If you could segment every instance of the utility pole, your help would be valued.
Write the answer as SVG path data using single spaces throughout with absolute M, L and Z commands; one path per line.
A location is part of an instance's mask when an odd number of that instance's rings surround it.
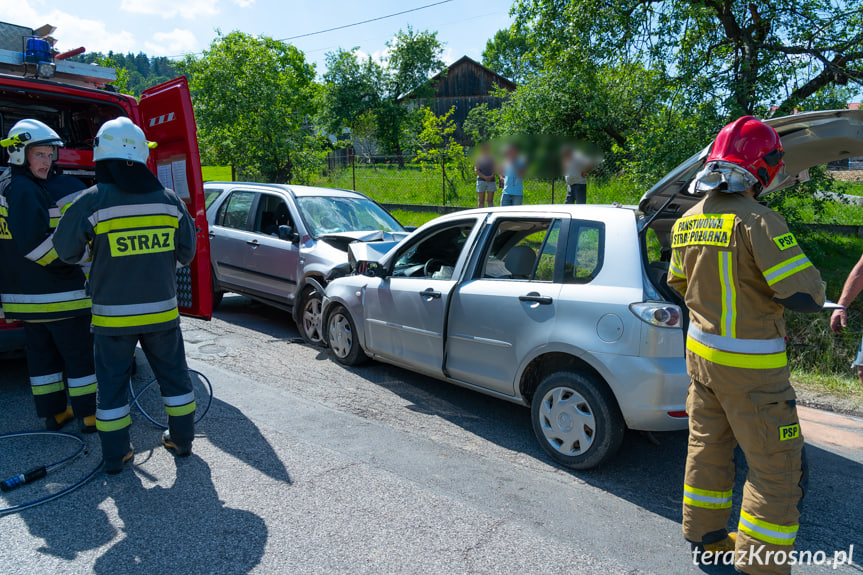
M 354 149 L 352 146 L 350 149 L 350 155 L 352 171 L 352 187 L 353 191 L 356 191 L 356 175 L 355 156 Z

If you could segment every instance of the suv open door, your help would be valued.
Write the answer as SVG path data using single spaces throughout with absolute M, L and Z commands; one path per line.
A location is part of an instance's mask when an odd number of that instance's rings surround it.
M 189 266 L 178 269 L 178 302 L 181 313 L 195 317 L 210 319 L 212 314 L 212 297 L 208 230 L 200 162 L 195 123 L 190 94 L 185 77 L 180 77 L 144 91 L 139 105 L 140 125 L 148 139 L 159 144 L 150 153 L 150 167 L 165 187 L 173 189 L 186 204 L 189 212 L 195 221 L 197 233 L 197 249 L 195 258 Z

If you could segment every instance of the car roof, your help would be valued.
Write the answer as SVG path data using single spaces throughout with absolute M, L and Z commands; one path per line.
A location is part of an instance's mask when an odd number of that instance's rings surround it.
M 556 214 L 565 213 L 577 218 L 583 217 L 607 215 L 611 211 L 632 211 L 636 207 L 617 204 L 591 204 L 587 205 L 565 204 L 531 204 L 525 205 L 496 207 L 488 208 L 477 208 L 457 211 L 437 218 L 432 221 L 442 221 L 450 219 L 455 219 L 466 216 L 472 216 L 484 214 L 494 214 L 521 213 L 538 214 L 547 213 Z
M 317 187 L 300 185 L 274 184 L 252 182 L 222 181 L 206 181 L 203 186 L 208 187 L 218 186 L 250 188 L 260 191 L 282 191 L 290 193 L 297 197 L 310 197 L 314 196 L 325 197 L 368 198 L 363 194 L 355 191 L 333 188 Z

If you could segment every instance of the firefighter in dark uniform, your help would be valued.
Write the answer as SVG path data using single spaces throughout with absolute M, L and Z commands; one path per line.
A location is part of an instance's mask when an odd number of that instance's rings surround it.
M 820 274 L 801 249 L 782 216 L 755 201 L 759 194 L 769 186 L 783 165 L 783 148 L 776 130 L 748 115 L 721 129 L 703 169 L 696 177 L 694 187 L 706 196 L 674 224 L 668 283 L 683 295 L 691 314 L 686 346 L 687 367 L 692 380 L 687 399 L 690 433 L 683 494 L 683 529 L 685 537 L 701 551 L 734 552 L 737 570 L 752 575 L 790 573 L 789 552 L 794 548 L 805 481 L 802 436 L 789 377 L 785 347 L 785 308 L 812 314 L 823 307 L 825 296 Z M 737 533 L 727 533 L 735 477 L 734 446 L 740 445 L 749 466 Z
M 92 265 L 89 278 L 89 288 L 93 303 L 92 329 L 95 337 L 96 371 L 99 383 L 96 423 L 100 434 L 106 471 L 110 474 L 119 473 L 133 454 L 129 436 L 130 414 L 128 383 L 131 376 L 134 350 L 139 341 L 158 380 L 170 426 L 163 436 L 163 444 L 177 456 L 189 456 L 194 436 L 195 397 L 187 368 L 176 297 L 176 267 L 190 263 L 194 256 L 196 244 L 195 225 L 184 204 L 173 191 L 165 188 L 146 166 L 150 145 L 142 130 L 127 118 L 121 117 L 104 123 L 95 137 L 94 155 L 97 185 L 87 190 L 67 208 L 56 231 L 56 250 L 62 260 L 72 262 L 80 260 L 88 244 L 92 243 Z
M 85 293 L 85 276 L 77 262 L 86 256 L 86 249 L 75 262 L 66 263 L 59 259 L 54 248 L 54 231 L 61 214 L 55 201 L 61 197 L 73 197 L 85 187 L 77 178 L 54 173 L 53 164 L 62 141 L 56 132 L 42 122 L 28 118 L 15 124 L 2 144 L 8 150 L 10 167 L 0 182 L 0 295 L 6 320 L 24 320 L 28 371 L 38 417 L 45 418 L 47 430 L 58 430 L 77 415 L 81 432 L 95 432 L 96 380 L 93 358 L 93 342 L 89 327 L 91 302 Z M 67 407 L 67 391 L 71 405 Z

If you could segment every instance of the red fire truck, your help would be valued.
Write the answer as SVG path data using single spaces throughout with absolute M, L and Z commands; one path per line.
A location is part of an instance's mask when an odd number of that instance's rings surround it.
M 52 127 L 64 140 L 65 146 L 59 150 L 58 168 L 90 185 L 94 184 L 93 139 L 103 122 L 125 115 L 143 129 L 148 139 L 159 145 L 150 152 L 149 166 L 166 187 L 172 188 L 185 201 L 197 227 L 197 254 L 191 265 L 178 270 L 178 296 L 181 314 L 208 319 L 212 312 L 212 295 L 209 262 L 209 242 L 195 121 L 186 78 L 180 77 L 144 91 L 139 102 L 134 96 L 117 93 L 109 83 L 116 79 L 116 72 L 109 68 L 69 61 L 52 49 L 50 39 L 40 38 L 52 32 L 36 31 L 0 22 L 0 134 L 4 135 L 20 119 L 35 118 Z M 6 323 L 0 315 L 0 354 L 23 347 L 23 330 L 19 323 Z M 6 169 L 8 158 L 4 152 L 0 161 L 0 172 Z

